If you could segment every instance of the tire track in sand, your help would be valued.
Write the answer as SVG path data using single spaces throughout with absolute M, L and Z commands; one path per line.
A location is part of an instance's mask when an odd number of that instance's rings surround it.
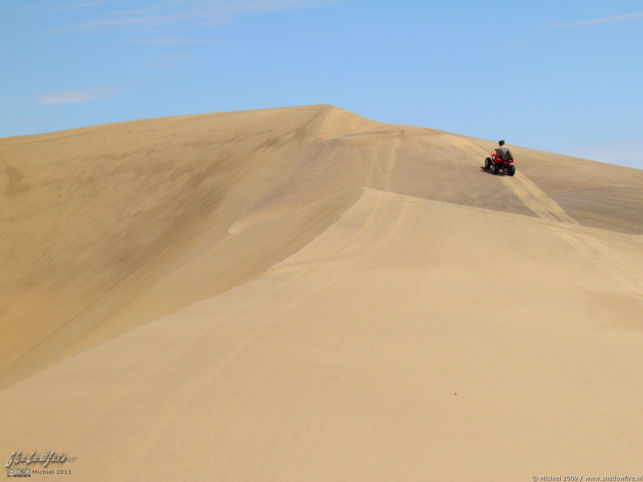
M 638 298 L 643 298 L 643 281 L 640 276 L 627 265 L 614 249 L 610 248 L 587 232 L 582 231 L 582 225 L 566 213 L 562 207 L 524 174 L 517 170 L 514 177 L 506 176 L 499 179 L 538 217 L 549 222 L 546 226 L 565 241 L 588 261 L 592 266 L 608 275 L 611 279 L 617 282 Z M 463 147 L 466 144 L 466 150 L 480 155 L 481 160 L 488 156 L 486 152 L 469 141 L 458 139 Z
M 389 289 L 386 295 L 375 301 L 367 296 L 363 304 L 365 308 L 362 322 L 356 323 L 345 329 L 351 333 L 342 337 L 339 344 L 332 352 L 332 356 L 327 360 L 330 365 L 337 364 L 338 368 L 331 380 L 324 382 L 324 389 L 313 397 L 313 409 L 307 413 L 308 428 L 298 444 L 292 443 L 293 446 L 298 446 L 297 452 L 286 465 L 285 470 L 278 480 L 304 480 L 307 469 L 325 427 L 354 370 L 364 356 L 383 335 L 392 321 L 382 309 L 394 301 L 399 289 Z M 384 237 L 346 266 L 345 271 L 349 276 L 360 265 L 365 266 L 401 234 L 409 223 L 413 220 L 416 208 L 411 198 L 404 197 L 394 224 Z M 326 284 L 324 289 L 328 289 L 335 284 L 335 280 Z M 351 344 L 345 343 L 347 339 L 355 341 Z M 383 193 L 378 193 L 378 198 L 386 195 Z M 387 199 L 386 204 L 390 204 L 391 199 Z

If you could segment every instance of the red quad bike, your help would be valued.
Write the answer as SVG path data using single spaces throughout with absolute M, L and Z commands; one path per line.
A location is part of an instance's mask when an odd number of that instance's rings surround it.
M 516 171 L 515 163 L 510 159 L 506 161 L 501 158 L 495 153 L 491 153 L 490 156 L 485 159 L 484 169 L 488 171 L 490 170 L 492 174 L 498 174 L 501 170 L 510 176 L 514 176 Z

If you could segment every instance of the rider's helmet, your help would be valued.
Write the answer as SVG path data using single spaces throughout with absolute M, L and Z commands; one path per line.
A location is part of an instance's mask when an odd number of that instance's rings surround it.
M 503 140 L 501 140 L 497 143 L 501 146 L 503 146 L 505 143 L 505 141 Z

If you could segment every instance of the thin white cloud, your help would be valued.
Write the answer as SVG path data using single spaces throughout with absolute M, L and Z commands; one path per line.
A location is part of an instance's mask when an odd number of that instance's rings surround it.
M 643 11 L 639 12 L 636 12 L 625 14 L 591 19 L 574 21 L 542 27 L 544 29 L 552 29 L 567 28 L 591 26 L 611 23 L 631 21 L 636 19 L 643 18 Z
M 149 38 L 132 39 L 123 41 L 124 44 L 150 46 L 200 46 L 219 42 L 218 40 L 208 39 L 200 39 L 176 37 L 155 37 Z
M 190 52 L 163 52 L 165 53 L 160 53 L 156 56 L 163 59 L 176 60 L 187 60 L 191 59 L 196 58 L 196 55 Z
M 109 29 L 136 32 L 157 30 L 178 26 L 189 28 L 201 25 L 219 24 L 232 15 L 244 15 L 263 12 L 294 10 L 328 6 L 336 3 L 340 0 L 175 0 L 170 2 L 148 2 L 141 8 L 102 12 L 101 16 L 79 23 L 67 25 L 57 30 L 59 32 L 77 32 Z
M 85 102 L 114 95 L 115 91 L 111 89 L 89 88 L 91 89 L 80 89 L 54 92 L 48 93 L 34 99 L 32 103 L 44 105 L 50 105 L 73 104 Z
M 104 3 L 104 1 L 102 0 L 97 0 L 97 1 L 74 4 L 56 7 L 54 10 L 69 10 L 74 9 L 87 8 L 91 7 L 98 6 Z
M 191 60 L 196 59 L 198 56 L 191 52 L 179 51 L 181 52 L 165 52 L 157 54 L 156 58 L 160 60 L 156 63 L 157 67 L 168 70 L 172 70 L 177 68 L 181 63 Z

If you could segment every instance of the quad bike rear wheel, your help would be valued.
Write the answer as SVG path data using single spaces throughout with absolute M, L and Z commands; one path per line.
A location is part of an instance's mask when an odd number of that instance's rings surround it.
M 513 176 L 515 175 L 516 169 L 515 165 L 510 165 L 507 170 L 509 176 Z

